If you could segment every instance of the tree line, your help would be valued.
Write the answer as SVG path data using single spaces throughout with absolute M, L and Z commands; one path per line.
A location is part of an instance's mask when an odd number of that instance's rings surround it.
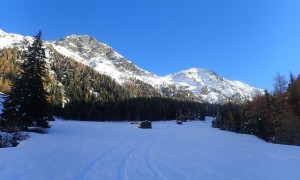
M 240 133 L 253 134 L 266 141 L 275 143 L 300 145 L 300 75 L 297 77 L 290 73 L 289 83 L 284 76 L 277 73 L 275 77 L 274 90 L 272 93 L 265 91 L 264 95 L 259 95 L 253 98 L 253 100 L 240 105 L 229 103 L 221 107 L 218 112 L 215 120 L 212 125 L 214 127 L 229 131 Z
M 62 117 L 66 119 L 91 120 L 98 121 L 130 121 L 149 120 L 153 121 L 164 120 L 173 120 L 181 115 L 185 115 L 191 120 L 203 120 L 206 115 L 214 116 L 216 109 L 220 106 L 216 104 L 202 103 L 191 101 L 182 101 L 174 99 L 169 98 L 155 97 L 152 98 L 148 97 L 139 97 L 135 98 L 124 99 L 119 101 L 115 101 L 101 102 L 103 101 L 93 102 L 77 101 L 68 103 L 59 114 Z

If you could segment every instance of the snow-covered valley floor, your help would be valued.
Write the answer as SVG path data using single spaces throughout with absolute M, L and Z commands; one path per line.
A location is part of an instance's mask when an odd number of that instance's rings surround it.
M 98 179 L 102 180 L 117 179 L 143 180 L 152 179 L 168 179 L 172 180 L 179 179 L 195 180 L 204 179 L 224 179 L 275 180 L 300 179 L 300 147 L 294 146 L 279 145 L 267 143 L 251 135 L 244 135 L 227 132 L 211 128 L 209 121 L 205 122 L 193 121 L 178 125 L 173 121 L 167 122 L 153 122 L 153 129 L 140 129 L 135 125 L 125 122 L 89 122 L 56 120 L 47 134 L 30 134 L 31 138 L 20 143 L 18 147 L 0 149 L 0 179 L 27 179 L 31 180 L 58 179 Z

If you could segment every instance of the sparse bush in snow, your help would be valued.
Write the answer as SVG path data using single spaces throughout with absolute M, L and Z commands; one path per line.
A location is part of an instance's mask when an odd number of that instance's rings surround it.
M 13 133 L 1 132 L 0 130 L 0 148 L 9 147 L 16 147 L 19 143 L 19 141 L 24 140 L 28 138 L 28 134 L 24 133 L 17 132 Z

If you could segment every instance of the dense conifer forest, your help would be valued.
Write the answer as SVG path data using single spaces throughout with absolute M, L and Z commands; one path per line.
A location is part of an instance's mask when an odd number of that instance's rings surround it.
M 60 114 L 63 117 L 67 119 L 94 120 L 98 120 L 102 121 L 106 120 L 113 121 L 128 121 L 149 120 L 153 121 L 164 120 L 173 120 L 177 118 L 181 115 L 185 115 L 188 119 L 193 120 L 204 120 L 205 115 L 215 116 L 215 109 L 220 105 L 213 104 L 203 103 L 188 101 L 181 101 L 169 98 L 154 97 L 154 98 L 145 97 L 145 98 L 140 97 L 138 98 L 132 98 L 126 99 L 119 101 L 111 101 L 106 103 L 100 102 L 83 102 L 85 101 L 77 102 L 72 102 L 67 104 L 64 109 Z

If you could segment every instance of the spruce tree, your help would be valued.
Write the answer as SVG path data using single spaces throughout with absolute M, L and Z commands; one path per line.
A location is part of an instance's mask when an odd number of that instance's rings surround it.
M 23 63 L 21 67 L 20 75 L 13 83 L 11 92 L 5 99 L 3 106 L 2 121 L 1 126 L 8 131 L 28 130 L 29 127 L 40 128 L 50 128 L 48 121 L 53 119 L 53 115 L 50 102 L 50 96 L 47 92 L 48 83 L 46 82 L 47 70 L 47 64 L 45 60 L 45 51 L 41 37 L 42 33 L 40 31 L 35 37 L 32 45 L 28 47 L 27 58 Z

